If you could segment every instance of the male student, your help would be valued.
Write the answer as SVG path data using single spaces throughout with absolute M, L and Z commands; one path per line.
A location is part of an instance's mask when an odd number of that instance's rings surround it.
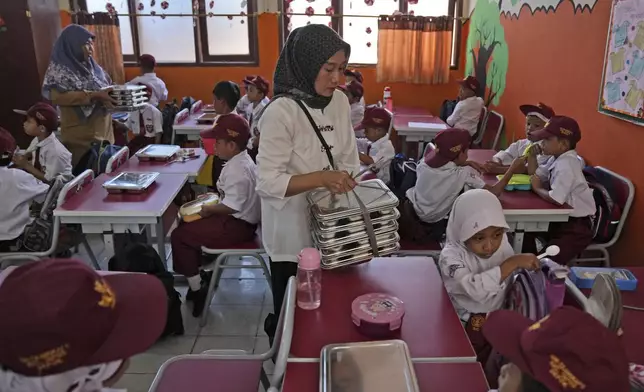
M 168 98 L 168 91 L 163 80 L 158 77 L 154 71 L 156 64 L 155 58 L 149 54 L 144 54 L 139 57 L 139 60 L 141 75 L 136 77 L 126 84 L 143 84 L 150 87 L 153 90 L 149 97 L 149 103 L 156 107 L 162 101 L 166 101 Z
M 459 96 L 458 94 L 459 101 L 456 105 L 452 115 L 447 118 L 446 122 L 450 127 L 467 130 L 471 137 L 474 137 L 477 131 L 479 119 L 484 105 L 483 99 L 476 95 L 480 85 L 477 79 L 471 75 L 460 82 Z

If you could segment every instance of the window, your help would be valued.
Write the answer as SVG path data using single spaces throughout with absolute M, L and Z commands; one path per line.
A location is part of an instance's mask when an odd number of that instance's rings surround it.
M 158 63 L 173 64 L 187 64 L 204 63 L 234 65 L 253 65 L 258 63 L 256 16 L 248 17 L 256 12 L 256 0 L 228 0 L 224 1 L 200 0 L 71 0 L 79 6 L 71 8 L 89 12 L 107 12 L 112 7 L 118 15 L 124 61 L 134 63 L 140 54 L 148 53 L 154 55 Z
M 328 24 L 337 31 L 352 46 L 351 62 L 357 64 L 377 64 L 378 15 L 390 15 L 396 12 L 400 12 L 418 16 L 460 16 L 462 4 L 460 0 L 312 0 L 279 0 L 282 4 L 282 9 L 285 14 L 283 20 L 282 43 L 293 29 L 312 23 Z M 452 44 L 452 68 L 456 67 L 458 63 L 458 49 L 460 41 L 460 23 L 454 23 L 454 28 Z M 341 17 L 331 18 L 333 14 L 352 15 Z

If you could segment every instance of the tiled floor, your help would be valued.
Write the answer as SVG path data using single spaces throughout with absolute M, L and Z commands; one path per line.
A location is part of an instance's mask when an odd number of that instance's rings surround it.
M 226 269 L 222 276 L 222 280 L 209 309 L 208 323 L 204 328 L 199 327 L 199 320 L 192 317 L 190 307 L 182 306 L 185 335 L 166 339 L 156 344 L 146 352 L 131 358 L 130 365 L 126 373 L 114 388 L 126 388 L 128 392 L 146 392 L 151 384 L 158 369 L 164 362 L 175 355 L 201 352 L 214 349 L 237 349 L 257 353 L 266 352 L 269 347 L 268 339 L 263 330 L 263 321 L 266 314 L 272 310 L 272 296 L 261 270 L 255 269 Z M 106 269 L 108 258 L 100 236 L 90 236 L 90 244 L 102 267 Z M 74 256 L 89 262 L 89 258 L 81 246 L 81 252 Z M 187 285 L 178 285 L 177 289 L 185 299 Z M 237 260 L 230 264 L 251 264 L 253 261 Z M 264 365 L 268 374 L 272 374 L 272 362 Z

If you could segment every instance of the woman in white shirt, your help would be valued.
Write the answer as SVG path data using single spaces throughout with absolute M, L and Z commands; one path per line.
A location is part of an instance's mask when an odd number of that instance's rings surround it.
M 343 74 L 350 54 L 350 45 L 345 42 L 331 29 L 324 25 L 311 24 L 294 30 L 289 36 L 279 58 L 274 76 L 274 92 L 276 97 L 265 108 L 259 120 L 261 136 L 259 145 L 257 190 L 261 198 L 263 244 L 271 260 L 272 284 L 275 311 L 275 315 L 269 315 L 265 323 L 265 329 L 269 337 L 273 335 L 288 279 L 297 272 L 297 254 L 304 248 L 312 246 L 308 217 L 307 193 L 317 188 L 326 188 L 335 193 L 346 193 L 356 185 L 350 173 L 357 173 L 359 168 L 357 149 L 350 116 L 350 108 L 346 95 L 336 89 Z M 305 112 L 310 114 L 311 122 Z M 315 123 L 316 131 L 311 121 Z

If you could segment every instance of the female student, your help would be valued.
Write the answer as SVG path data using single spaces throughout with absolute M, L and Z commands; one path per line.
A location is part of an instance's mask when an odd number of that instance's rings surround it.
M 447 242 L 440 255 L 439 264 L 445 286 L 457 313 L 466 326 L 466 330 L 480 361 L 484 362 L 489 352 L 490 347 L 482 337 L 480 329 L 485 321 L 487 313 L 500 309 L 504 300 L 507 280 L 519 268 L 535 270 L 541 265 L 534 254 L 515 255 L 505 233 L 509 228 L 506 222 L 500 202 L 493 193 L 482 189 L 475 189 L 466 192 L 459 196 L 454 203 L 447 225 Z
M 335 193 L 346 193 L 356 185 L 350 173 L 358 173 L 359 163 L 356 142 L 350 117 L 350 106 L 344 93 L 336 89 L 343 74 L 350 54 L 350 45 L 345 42 L 331 29 L 324 25 L 311 24 L 294 30 L 289 36 L 279 58 L 274 76 L 274 94 L 283 96 L 274 98 L 266 107 L 259 121 L 261 136 L 259 145 L 257 190 L 261 198 L 263 244 L 271 260 L 272 286 L 276 315 L 281 307 L 288 278 L 294 275 L 297 269 L 297 255 L 303 248 L 313 246 L 309 228 L 306 194 L 315 188 L 326 188 Z M 264 326 L 270 337 L 274 332 L 276 317 L 270 314 Z

